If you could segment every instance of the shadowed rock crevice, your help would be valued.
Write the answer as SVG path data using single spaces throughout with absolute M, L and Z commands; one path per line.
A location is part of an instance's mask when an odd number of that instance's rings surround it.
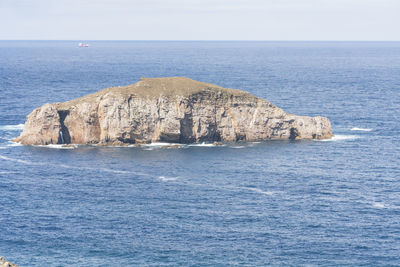
M 195 140 L 195 138 L 193 134 L 193 119 L 191 114 L 186 113 L 185 112 L 184 117 L 181 121 L 180 119 L 180 135 L 179 142 L 182 143 L 193 143 Z
M 175 143 L 179 143 L 181 135 L 180 134 L 172 133 L 161 133 L 160 136 L 160 140 L 158 141 L 164 142 Z
M 70 113 L 69 110 L 60 110 L 56 111 L 58 112 L 60 120 L 60 131 L 58 141 L 57 143 L 60 144 L 69 144 L 71 143 L 71 139 L 70 134 L 68 129 L 65 125 L 64 122 L 66 118 L 69 114 Z
M 135 140 L 134 139 L 119 137 L 118 136 L 117 140 L 123 143 L 128 144 L 134 144 L 135 142 Z
M 246 135 L 242 133 L 236 133 L 235 136 L 236 136 L 236 140 L 234 141 L 238 142 L 241 141 L 245 141 L 246 139 Z
M 291 140 L 295 140 L 299 135 L 299 133 L 297 129 L 295 128 L 290 128 L 290 134 L 289 139 Z M 312 135 L 312 136 L 314 140 L 314 135 Z

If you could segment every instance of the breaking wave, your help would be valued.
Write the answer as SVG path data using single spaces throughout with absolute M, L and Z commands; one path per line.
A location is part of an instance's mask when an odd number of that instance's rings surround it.
M 241 187 L 238 189 L 246 190 L 262 194 L 267 195 L 273 195 L 273 192 L 268 191 L 264 191 L 258 188 L 248 187 Z
M 333 137 L 329 139 L 317 140 L 316 141 L 328 142 L 331 141 L 338 141 L 353 140 L 361 138 L 360 136 L 356 135 L 334 135 Z
M 50 144 L 48 145 L 35 145 L 35 147 L 41 147 L 55 149 L 74 149 L 78 147 L 77 145 L 69 145 L 67 146 L 63 144 Z
M 24 124 L 19 124 L 17 125 L 4 125 L 0 126 L 0 130 L 9 131 L 16 131 L 23 130 L 24 126 Z
M 7 147 L 10 147 L 23 146 L 22 144 L 15 142 L 10 141 L 7 145 Z
M 173 181 L 177 180 L 177 177 L 171 177 L 159 176 L 158 178 L 162 181 L 164 182 Z
M 155 143 L 144 144 L 141 146 L 148 147 L 160 147 L 165 146 L 178 145 L 180 144 L 174 143 L 158 142 L 153 142 Z
M 230 148 L 237 149 L 241 149 L 246 147 L 244 146 L 231 146 Z
M 0 171 L 0 175 L 13 174 L 17 172 L 14 171 Z
M 151 150 L 155 148 L 182 148 L 185 146 L 183 145 L 178 143 L 174 143 L 158 142 L 154 142 L 154 143 L 139 145 L 144 148 L 146 149 L 144 150 Z
M 216 145 L 212 143 L 207 143 L 203 142 L 203 143 L 190 144 L 187 146 L 192 147 L 213 147 L 222 146 L 220 145 Z
M 362 128 L 354 127 L 350 130 L 353 131 L 360 131 L 369 132 L 373 130 L 372 128 Z
M 385 208 L 385 205 L 382 203 L 378 202 L 374 202 L 373 204 L 372 202 L 372 206 L 375 208 Z
M 74 166 L 62 164 L 59 165 L 59 167 L 71 169 L 85 170 L 92 171 L 99 171 L 112 173 L 127 174 L 131 174 L 144 175 L 144 174 L 128 171 L 120 170 L 105 168 L 97 168 L 81 166 Z

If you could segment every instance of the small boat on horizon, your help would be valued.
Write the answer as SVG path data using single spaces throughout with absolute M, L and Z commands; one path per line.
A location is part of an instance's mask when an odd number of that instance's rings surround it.
M 89 47 L 89 44 L 84 43 L 80 43 L 79 42 L 78 47 Z

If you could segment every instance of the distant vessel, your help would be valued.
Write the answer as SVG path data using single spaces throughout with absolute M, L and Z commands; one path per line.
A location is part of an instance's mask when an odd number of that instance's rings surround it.
M 81 43 L 79 43 L 78 46 L 81 47 L 89 47 L 89 44 Z

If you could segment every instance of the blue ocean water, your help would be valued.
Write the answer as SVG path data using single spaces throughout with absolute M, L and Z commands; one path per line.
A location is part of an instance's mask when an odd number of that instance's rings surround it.
M 92 41 L 89 48 L 78 48 L 75 41 L 0 41 L 0 255 L 22 266 L 67 266 L 73 264 L 88 266 L 227 266 L 305 265 L 310 266 L 356 265 L 391 266 L 400 265 L 400 42 L 230 42 Z M 95 92 L 105 87 L 132 84 L 142 77 L 160 77 L 165 76 L 184 76 L 230 88 L 242 89 L 269 100 L 289 113 L 327 116 L 332 122 L 335 138 L 327 141 L 273 141 L 258 143 L 229 144 L 223 147 L 189 146 L 179 149 L 166 149 L 156 146 L 140 148 L 95 147 L 83 146 L 73 149 L 19 146 L 9 141 L 20 133 L 27 114 L 44 103 L 61 102 Z

